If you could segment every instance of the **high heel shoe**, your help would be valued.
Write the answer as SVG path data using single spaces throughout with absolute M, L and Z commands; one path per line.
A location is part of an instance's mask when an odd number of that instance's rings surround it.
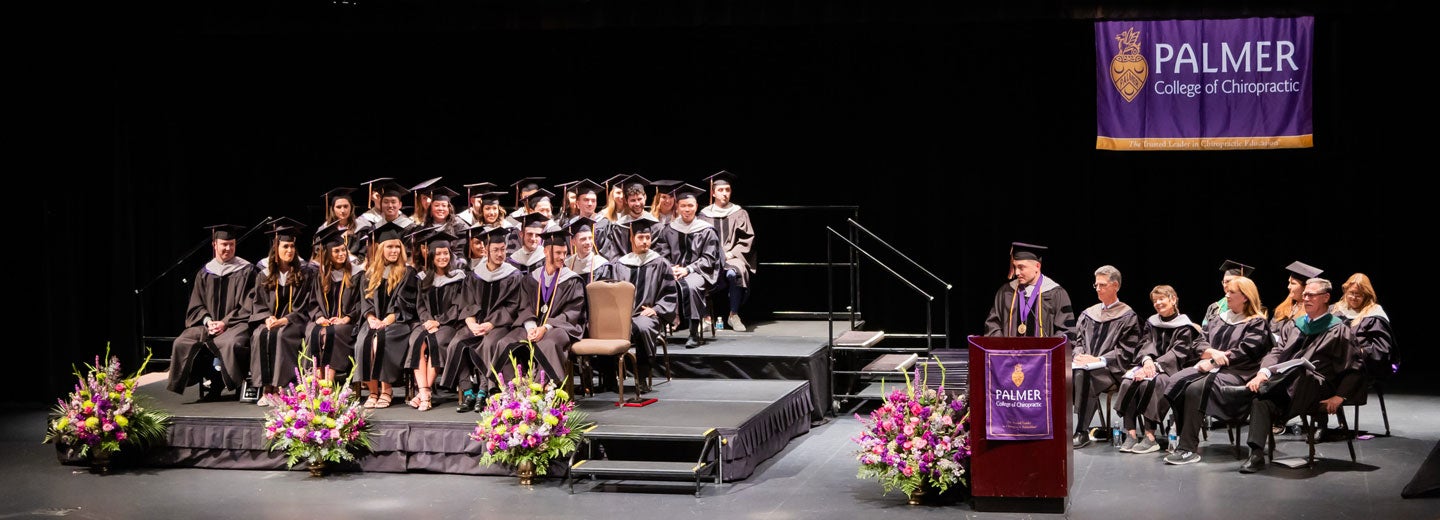
M 416 408 L 420 411 L 427 411 L 433 408 L 431 397 L 431 391 L 425 389 L 421 389 L 419 395 L 419 403 Z
M 379 409 L 384 408 L 388 408 L 391 404 L 391 402 L 393 395 L 392 393 L 382 393 L 373 408 Z

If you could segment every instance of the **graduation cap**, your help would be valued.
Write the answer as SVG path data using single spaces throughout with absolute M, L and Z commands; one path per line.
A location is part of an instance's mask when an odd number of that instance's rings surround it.
M 380 244 L 392 240 L 402 240 L 405 236 L 405 228 L 398 225 L 393 222 L 388 222 L 374 229 L 371 234 L 371 240 L 376 244 Z
M 344 198 L 351 201 L 353 204 L 353 197 L 352 195 L 356 188 L 346 187 L 336 187 L 324 193 L 325 204 L 327 209 L 332 206 L 335 200 L 340 198 Z
M 368 191 L 367 201 L 373 201 L 375 192 L 382 189 L 382 183 L 393 181 L 393 178 L 386 177 L 382 177 L 362 182 L 361 185 L 366 187 Z M 373 208 L 373 203 L 371 205 Z
M 491 192 L 477 193 L 472 194 L 472 198 L 481 198 L 481 206 L 488 205 L 501 205 L 501 197 L 507 194 L 507 192 L 501 191 L 489 191 Z
M 439 249 L 446 249 L 450 248 L 452 244 L 459 240 L 459 237 L 443 229 L 430 233 L 424 240 L 425 245 L 426 244 L 430 251 L 435 251 Z
M 568 229 L 555 226 L 540 234 L 542 246 L 568 246 L 568 242 L 570 234 Z
M 687 183 L 683 183 L 672 189 L 671 194 L 677 201 L 690 198 L 698 199 L 701 194 L 705 193 L 704 189 Z
M 630 174 L 619 180 L 618 183 L 628 192 L 632 186 L 638 185 L 643 189 L 647 189 L 651 183 L 649 180 L 637 174 Z
M 299 230 L 305 227 L 301 222 L 291 218 L 282 216 L 271 219 L 264 225 L 266 228 L 265 233 L 274 237 L 274 240 L 278 242 L 295 242 Z
M 533 208 L 535 203 L 536 203 L 543 198 L 547 198 L 551 200 L 553 204 L 556 194 L 543 188 L 537 188 L 533 193 L 524 198 L 525 207 L 529 208 Z
M 345 231 L 336 225 L 332 224 L 323 226 L 316 231 L 314 239 L 315 244 L 328 249 L 345 244 L 346 240 Z
M 442 201 L 450 203 L 452 210 L 457 207 L 457 202 L 455 199 L 459 197 L 459 193 L 452 189 L 444 186 L 438 186 L 440 187 L 433 188 L 430 193 L 432 202 Z
M 616 183 L 622 179 L 631 175 L 622 173 L 621 174 L 617 174 L 603 181 L 603 183 L 608 191 L 609 187 Z
M 704 178 L 709 182 L 712 192 L 715 186 L 726 185 L 730 185 L 738 176 L 726 170 L 722 170 Z
M 1019 242 L 1012 242 L 1011 247 L 1011 258 L 1014 260 L 1028 260 L 1041 261 L 1041 255 L 1049 248 L 1044 246 Z
M 411 192 L 428 193 L 430 188 L 444 177 L 436 177 L 422 182 L 414 186 L 409 189 Z
M 525 192 L 532 192 L 541 188 L 537 182 L 546 179 L 543 177 L 524 177 L 511 184 L 514 189 L 516 194 L 516 205 L 518 206 L 523 199 L 527 198 L 531 194 Z
M 372 191 L 377 190 L 381 191 L 383 197 L 392 197 L 401 198 L 408 194 L 409 190 L 393 180 L 387 180 L 377 184 L 375 187 L 372 187 Z
M 1250 278 L 1256 268 L 1232 260 L 1226 259 L 1221 265 L 1220 270 L 1227 275 L 1233 275 Z
M 522 228 L 528 229 L 533 228 L 539 228 L 543 230 L 551 218 L 539 212 L 535 212 L 524 215 L 521 219 L 522 224 Z
M 649 184 L 656 188 L 656 194 L 670 194 L 675 188 L 683 183 L 683 181 L 675 180 L 670 180 L 659 180 L 653 181 Z
M 230 224 L 219 224 L 204 227 L 209 230 L 212 240 L 237 240 L 243 232 L 245 228 L 243 226 Z
M 597 197 L 597 198 L 604 194 L 605 188 L 602 186 L 588 179 L 582 179 L 575 182 L 574 190 L 577 196 L 583 195 L 589 193 L 594 193 Z
M 476 225 L 469 229 L 472 238 L 480 240 L 484 244 L 488 245 L 490 244 L 505 243 L 510 233 L 509 228 L 499 227 L 487 228 L 482 225 Z
M 647 212 L 637 218 L 632 220 L 627 223 L 632 235 L 639 233 L 652 233 L 654 226 L 661 224 L 654 216 Z
M 467 203 L 478 197 L 482 194 L 498 190 L 499 186 L 491 182 L 479 182 L 477 183 L 464 184 L 463 186 L 466 190 L 467 196 Z
M 571 187 L 580 182 L 579 180 L 574 180 L 576 181 L 572 181 L 561 183 L 554 186 L 562 191 L 562 192 L 569 191 Z
M 427 243 L 429 236 L 444 229 L 444 225 L 434 225 L 432 226 L 417 226 L 405 233 L 404 239 L 413 243 Z
M 582 216 L 578 216 L 567 225 L 568 232 L 572 235 L 577 235 L 583 232 L 589 232 L 593 233 L 595 220 Z
M 1299 261 L 1294 261 L 1285 268 L 1292 276 L 1303 282 L 1311 278 L 1319 277 L 1324 271 Z

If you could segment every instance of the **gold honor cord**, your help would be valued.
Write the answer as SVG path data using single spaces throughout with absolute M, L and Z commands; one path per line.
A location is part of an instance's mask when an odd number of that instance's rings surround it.
M 543 314 L 540 325 L 546 324 L 553 308 L 549 305 L 558 289 L 558 278 L 560 274 L 558 269 L 556 275 L 556 287 L 552 287 L 550 299 L 546 300 L 543 294 L 544 284 L 543 279 L 545 278 L 543 267 L 540 273 L 540 280 L 537 281 L 537 294 L 536 311 L 537 315 Z

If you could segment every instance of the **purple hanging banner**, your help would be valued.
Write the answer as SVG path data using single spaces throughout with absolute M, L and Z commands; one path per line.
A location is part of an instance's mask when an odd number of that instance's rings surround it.
M 1312 58 L 1314 19 L 1308 17 L 1187 20 L 1103 21 L 1095 23 L 1097 71 L 1097 149 L 1138 151 L 1312 148 Z
M 1051 397 L 1050 366 L 1052 349 L 1035 350 L 986 350 L 985 360 L 986 390 L 986 440 L 1032 440 L 1051 439 L 1053 435 L 1050 408 Z

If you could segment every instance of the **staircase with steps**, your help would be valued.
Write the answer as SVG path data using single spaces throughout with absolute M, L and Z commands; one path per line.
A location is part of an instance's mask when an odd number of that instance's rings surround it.
M 583 433 L 584 455 L 578 449 L 571 455 L 566 480 L 573 495 L 576 479 L 588 477 L 592 480 L 603 478 L 626 480 L 695 480 L 695 497 L 701 496 L 702 478 L 711 477 L 716 485 L 722 483 L 724 458 L 721 451 L 725 443 L 717 428 L 673 426 L 650 426 L 642 427 L 615 425 L 596 425 Z M 609 459 L 606 450 L 622 453 L 646 454 L 646 446 L 656 442 L 692 445 L 697 458 L 692 461 L 674 461 L 643 459 Z M 596 448 L 601 453 L 600 458 L 595 458 Z

